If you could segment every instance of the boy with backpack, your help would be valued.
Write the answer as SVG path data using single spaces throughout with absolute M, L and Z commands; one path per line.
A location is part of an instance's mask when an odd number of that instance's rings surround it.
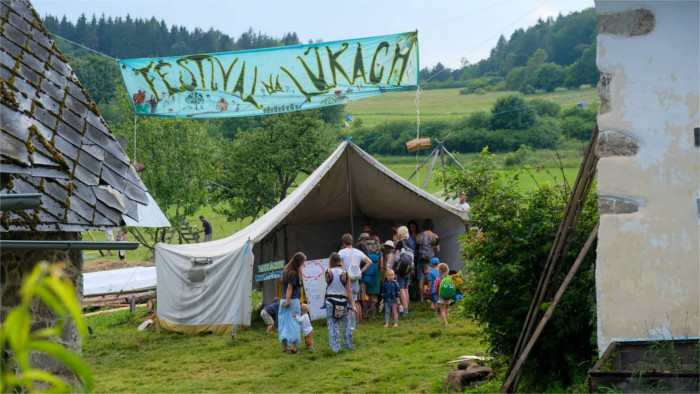
M 429 281 L 429 286 L 431 298 L 431 303 L 430 310 L 437 312 L 439 311 L 437 307 L 438 299 L 438 292 L 435 288 L 435 282 L 439 277 L 438 267 L 439 263 L 439 259 L 437 257 L 433 257 L 430 262 L 431 267 L 428 273 L 427 278 L 428 283 Z
M 444 327 L 448 327 L 447 317 L 448 309 L 449 311 L 450 300 L 454 298 L 456 294 L 456 287 L 453 281 L 448 277 L 449 271 L 448 265 L 444 263 L 440 263 L 438 266 L 439 277 L 434 282 L 434 289 L 437 289 L 438 299 L 437 303 L 439 305 L 442 322 Z

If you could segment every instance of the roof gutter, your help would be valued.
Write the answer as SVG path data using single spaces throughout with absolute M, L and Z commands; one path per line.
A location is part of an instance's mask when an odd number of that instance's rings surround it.
M 2 239 L 0 242 L 0 249 L 5 250 L 133 250 L 137 249 L 140 244 L 139 242 L 114 242 L 66 241 L 46 241 L 24 240 L 8 240 Z
M 6 194 L 0 195 L 0 211 L 14 211 L 32 209 L 38 206 L 40 202 L 42 194 L 38 193 L 33 193 L 29 194 Z

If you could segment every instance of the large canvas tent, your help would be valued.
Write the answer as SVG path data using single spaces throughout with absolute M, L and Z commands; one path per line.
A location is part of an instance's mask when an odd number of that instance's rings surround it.
M 462 268 L 457 237 L 465 231 L 462 222 L 464 213 L 404 180 L 349 141 L 345 141 L 295 190 L 280 203 L 254 223 L 230 237 L 207 243 L 183 245 L 156 244 L 156 260 L 158 295 L 158 317 L 155 325 L 172 331 L 190 333 L 209 331 L 221 333 L 230 332 L 234 320 L 243 325 L 250 325 L 252 281 L 258 265 L 281 260 L 287 261 L 296 251 L 301 251 L 310 259 L 327 258 L 339 245 L 342 234 L 351 233 L 356 237 L 363 225 L 370 225 L 383 241 L 392 237 L 391 221 L 400 221 L 433 219 L 436 233 L 441 236 L 439 258 L 453 269 Z M 266 301 L 274 297 L 275 280 L 263 281 L 264 297 Z

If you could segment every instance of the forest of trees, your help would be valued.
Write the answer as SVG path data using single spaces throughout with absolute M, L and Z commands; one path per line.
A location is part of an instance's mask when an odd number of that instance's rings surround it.
M 477 93 L 496 90 L 516 90 L 526 94 L 539 90 L 552 91 L 557 87 L 577 88 L 583 84 L 595 84 L 598 79 L 598 73 L 595 63 L 597 22 L 595 10 L 592 8 L 540 21 L 535 25 L 525 29 L 517 29 L 508 40 L 502 35 L 488 57 L 474 64 L 466 64 L 460 68 L 452 70 L 439 63 L 434 67 L 421 70 L 421 81 L 425 84 L 425 88 L 445 88 L 464 87 L 464 93 Z

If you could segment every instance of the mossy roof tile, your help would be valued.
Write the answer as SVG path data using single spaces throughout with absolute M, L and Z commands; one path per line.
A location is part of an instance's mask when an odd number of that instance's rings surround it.
M 78 179 L 86 185 L 90 186 L 94 186 L 98 185 L 99 181 L 99 177 L 96 175 L 91 173 L 86 169 L 82 166 L 79 165 L 75 167 L 73 175 L 75 179 Z
M 8 23 L 3 23 L 3 30 L 2 35 L 4 36 L 14 43 L 20 47 L 24 47 L 26 44 L 28 36 L 20 30 Z
M 68 141 L 76 147 L 79 148 L 82 146 L 83 135 L 72 127 L 68 126 L 65 122 L 59 121 L 56 134 L 59 135 Z
M 85 168 L 93 174 L 99 177 L 101 173 L 103 167 L 102 162 L 86 152 L 84 146 L 80 148 L 83 152 L 80 156 L 80 160 L 79 167 Z
M 5 37 L 4 36 L 0 36 L 0 45 L 7 54 L 17 57 L 19 57 L 21 53 L 22 55 L 23 49 L 15 44 Z
M 40 87 L 42 91 L 56 100 L 60 102 L 60 101 L 64 100 L 65 96 L 65 91 L 47 79 L 43 79 L 41 83 Z
M 102 166 L 102 170 L 101 179 L 107 184 L 115 189 L 120 192 L 124 192 L 126 186 L 126 182 L 127 182 L 125 178 L 121 177 L 115 172 L 106 166 Z
M 41 62 L 45 62 L 48 58 L 50 53 L 46 48 L 38 44 L 36 41 L 30 40 L 28 44 L 29 53 L 30 53 L 40 60 Z
M 101 214 L 101 209 L 105 209 L 105 211 L 107 207 L 103 204 L 98 203 L 98 210 L 95 211 L 95 214 L 92 223 L 96 226 L 110 226 L 110 225 L 114 226 L 115 221 L 110 219 L 104 215 Z M 120 222 L 116 222 L 117 224 Z
M 125 192 L 126 195 L 132 199 L 137 201 L 143 204 L 148 204 L 148 198 L 145 192 L 138 186 L 131 182 L 127 181 Z
M 35 106 L 33 113 L 34 118 L 35 118 L 40 122 L 49 128 L 54 129 L 58 123 L 58 119 L 54 114 L 43 108 Z
M 65 108 L 62 114 L 61 119 L 69 125 L 79 132 L 81 132 L 84 130 L 85 122 L 84 118 L 81 117 L 70 110 L 69 108 Z
M 9 19 L 9 23 L 21 31 L 25 34 L 29 34 L 29 33 L 32 28 L 31 24 L 23 18 L 18 14 L 14 12 L 8 12 Z
M 87 220 L 91 220 L 95 211 L 95 207 L 88 204 L 77 196 L 69 196 L 70 206 L 70 210 L 76 213 Z
M 0 119 L 2 119 L 3 128 L 3 132 L 9 135 L 2 135 L 2 141 L 6 138 L 11 138 L 8 136 L 13 136 L 18 139 L 25 140 L 29 137 L 29 126 L 32 124 L 26 115 L 12 110 L 4 105 L 0 104 Z
M 126 211 L 125 215 L 136 221 L 140 220 L 139 219 L 138 212 L 138 204 L 133 200 L 126 198 L 127 199 L 123 199 L 123 201 L 126 207 Z
M 74 179 L 72 185 L 73 183 L 73 195 L 77 196 L 90 205 L 95 205 L 96 199 L 93 187 L 88 186 L 76 179 Z
M 3 156 L 2 161 L 7 162 L 17 161 L 18 162 L 29 167 L 31 164 L 29 160 L 29 153 L 24 142 L 20 140 L 3 133 L 2 136 L 2 142 L 0 145 L 0 155 Z M 6 161 L 5 157 L 10 159 L 13 161 Z
M 95 195 L 98 201 L 122 213 L 126 213 L 126 208 L 122 201 L 122 198 L 120 197 L 121 193 L 116 192 L 115 190 L 108 186 L 100 186 L 94 189 Z
M 77 147 L 59 135 L 54 136 L 54 145 L 57 150 L 62 153 L 67 162 L 71 162 L 78 159 L 79 151 Z

